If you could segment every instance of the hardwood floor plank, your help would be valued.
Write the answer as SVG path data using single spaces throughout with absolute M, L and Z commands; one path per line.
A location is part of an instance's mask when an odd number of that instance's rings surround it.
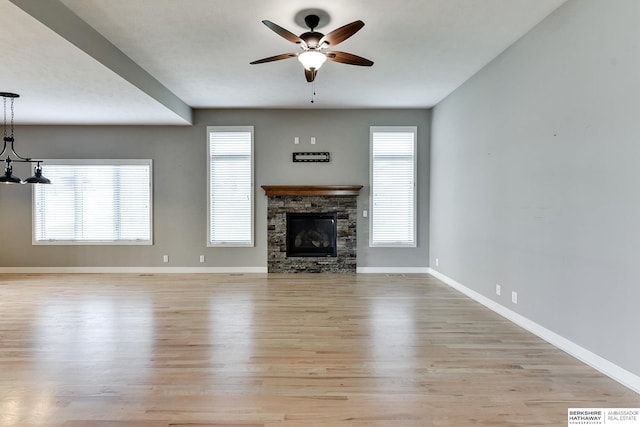
M 26 426 L 47 427 L 170 427 L 243 426 L 280 427 L 303 426 L 369 427 L 384 426 L 565 426 L 568 407 L 640 407 L 640 396 L 585 365 L 427 275 L 201 274 L 138 275 L 134 274 L 14 275 L 0 275 L 0 427 Z

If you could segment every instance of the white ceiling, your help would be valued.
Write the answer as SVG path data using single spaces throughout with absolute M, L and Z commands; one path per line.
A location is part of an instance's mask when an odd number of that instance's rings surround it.
M 435 105 L 566 0 L 323 0 L 321 4 L 295 0 L 0 0 L 0 16 L 4 17 L 0 31 L 0 42 L 4 63 L 0 70 L 1 91 L 20 93 L 15 107 L 16 123 L 61 124 L 189 124 L 189 108 L 423 108 Z M 327 62 L 317 74 L 315 103 L 310 103 L 312 88 L 305 80 L 302 67 L 295 59 L 250 66 L 250 61 L 277 54 L 298 51 L 298 47 L 268 29 L 260 21 L 267 19 L 297 34 L 306 31 L 293 19 L 299 10 L 319 7 L 329 13 L 330 23 L 317 30 L 324 33 L 358 19 L 365 22 L 364 28 L 336 48 L 375 61 L 371 68 Z

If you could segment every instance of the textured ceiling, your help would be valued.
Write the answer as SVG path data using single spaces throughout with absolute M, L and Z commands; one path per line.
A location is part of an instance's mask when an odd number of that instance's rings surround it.
M 310 103 L 313 87 L 305 81 L 302 66 L 294 59 L 249 66 L 252 60 L 283 53 L 300 51 L 298 47 L 268 29 L 260 22 L 266 18 L 299 35 L 306 30 L 294 19 L 300 10 L 319 7 L 316 3 L 292 0 L 122 0 L 3 0 L 0 5 L 3 21 L 0 42 L 5 59 L 0 75 L 3 85 L 0 90 L 19 93 L 21 97 L 16 103 L 17 123 L 112 124 L 190 124 L 189 108 L 431 108 L 558 7 L 564 0 L 368 0 L 323 0 L 321 8 L 329 14 L 328 23 L 317 30 L 324 33 L 358 19 L 365 22 L 364 28 L 340 45 L 338 49 L 365 57 L 376 63 L 370 68 L 327 62 L 319 72 L 315 85 L 315 103 Z

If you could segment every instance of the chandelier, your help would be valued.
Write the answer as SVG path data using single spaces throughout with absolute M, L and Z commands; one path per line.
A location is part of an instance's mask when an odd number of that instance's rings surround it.
M 0 154 L 0 161 L 5 162 L 4 175 L 0 176 L 0 183 L 13 184 L 51 184 L 50 180 L 44 177 L 42 174 L 41 160 L 37 160 L 20 156 L 15 150 L 14 127 L 14 102 L 20 95 L 14 93 L 4 92 L 0 92 L 3 99 L 4 109 L 4 129 L 3 148 Z M 23 181 L 23 180 L 13 174 L 12 162 L 26 163 L 36 163 L 34 170 L 34 175 Z M 7 100 L 10 100 L 10 127 L 7 126 Z M 2 158 L 6 152 L 6 158 Z

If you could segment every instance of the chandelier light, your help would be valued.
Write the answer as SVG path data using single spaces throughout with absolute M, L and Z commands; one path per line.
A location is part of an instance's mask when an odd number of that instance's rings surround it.
M 46 178 L 42 175 L 42 169 L 41 165 L 42 161 L 20 156 L 15 150 L 14 127 L 14 102 L 20 95 L 14 93 L 4 92 L 0 92 L 3 99 L 4 109 L 4 129 L 3 148 L 0 154 L 0 161 L 5 162 L 4 175 L 0 176 L 0 183 L 11 184 L 51 184 L 50 180 Z M 34 171 L 34 175 L 23 181 L 23 180 L 13 174 L 12 162 L 24 163 L 35 163 Z M 10 126 L 7 125 L 7 100 L 10 100 Z M 6 158 L 3 157 L 6 152 Z

